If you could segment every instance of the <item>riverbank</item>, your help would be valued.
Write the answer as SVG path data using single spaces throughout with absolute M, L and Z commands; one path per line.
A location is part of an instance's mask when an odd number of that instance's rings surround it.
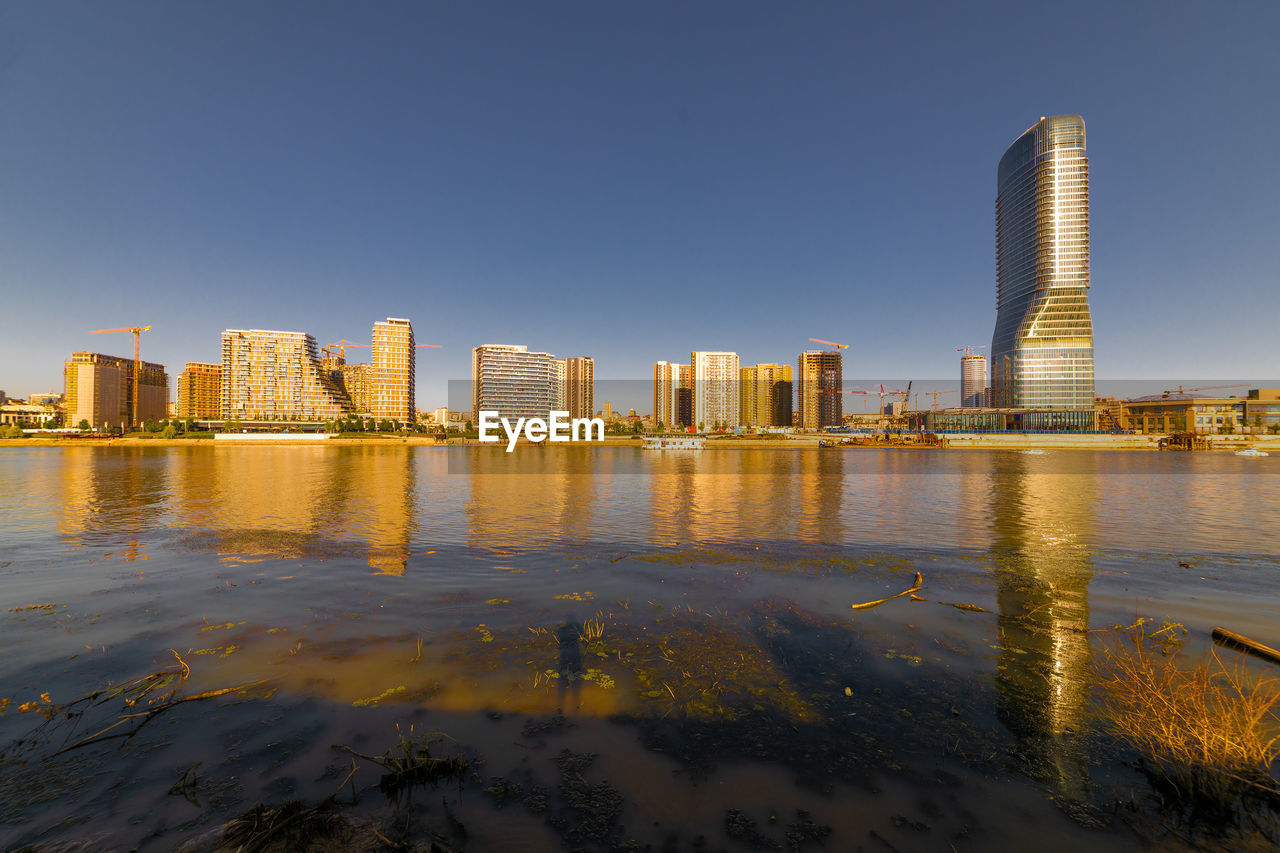
M 307 436 L 248 434 L 242 437 L 231 434 L 218 435 L 200 434 L 199 438 L 165 438 L 135 435 L 111 438 L 30 437 L 19 439 L 0 439 L 0 447 L 78 447 L 89 446 L 140 447 L 316 446 L 331 447 L 358 446 L 420 446 L 487 447 L 506 452 L 506 442 L 480 444 L 475 438 L 452 438 L 442 442 L 430 436 L 375 436 L 318 438 Z M 937 450 L 941 449 L 1040 450 L 1073 449 L 1158 451 L 1162 435 L 1139 435 L 1007 434 L 968 433 L 945 435 L 946 446 L 928 446 L 912 442 L 829 447 L 822 450 L 853 451 L 870 449 Z M 786 439 L 708 438 L 706 449 L 726 448 L 794 451 L 819 450 L 819 442 L 844 437 L 813 434 L 792 436 Z M 1209 436 L 1210 451 L 1229 452 L 1249 447 L 1280 456 L 1280 436 L 1223 436 Z M 641 447 L 638 438 L 609 436 L 602 441 L 591 442 L 592 446 Z M 517 445 L 523 448 L 551 448 L 578 447 L 583 443 L 546 444 L 535 445 L 523 439 Z

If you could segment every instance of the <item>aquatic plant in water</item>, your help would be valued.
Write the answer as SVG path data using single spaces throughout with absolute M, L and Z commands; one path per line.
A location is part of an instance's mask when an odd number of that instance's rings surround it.
M 1273 773 L 1280 755 L 1280 678 L 1259 676 L 1240 658 L 1227 662 L 1212 648 L 1198 661 L 1186 662 L 1181 654 L 1185 628 L 1167 623 L 1156 630 L 1150 621 L 1141 618 L 1131 626 L 1117 627 L 1103 642 L 1101 655 L 1094 665 L 1098 694 L 1098 708 L 1105 727 L 1136 748 L 1142 757 L 1144 769 L 1168 805 L 1218 821 L 1242 816 L 1257 824 L 1249 812 L 1259 810 L 1280 813 L 1280 784 Z

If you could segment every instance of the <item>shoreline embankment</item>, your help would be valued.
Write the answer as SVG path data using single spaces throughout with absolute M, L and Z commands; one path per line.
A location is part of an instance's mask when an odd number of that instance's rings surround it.
M 805 435 L 770 440 L 709 437 L 704 447 L 708 450 L 720 448 L 795 451 L 813 450 L 854 452 L 871 449 L 918 450 L 978 450 L 1071 449 L 1159 451 L 1162 435 L 1036 434 L 965 433 L 944 435 L 944 445 L 928 445 L 911 441 L 820 447 L 819 441 L 844 438 L 840 435 Z M 105 438 L 32 437 L 0 440 L 0 449 L 11 447 L 60 448 L 71 447 L 200 447 L 239 448 L 259 446 L 327 447 L 372 446 L 418 446 L 485 447 L 506 452 L 506 442 L 481 443 L 474 439 L 455 438 L 442 442 L 427 436 L 386 436 L 351 438 L 331 438 L 254 434 L 243 437 L 225 434 L 217 438 L 160 438 L 133 436 Z M 1221 436 L 1209 436 L 1209 452 L 1229 452 L 1248 447 L 1280 455 L 1280 436 Z M 641 447 L 638 439 L 611 436 L 586 446 Z M 522 447 L 552 449 L 583 446 L 584 443 L 534 444 L 522 439 L 518 444 Z

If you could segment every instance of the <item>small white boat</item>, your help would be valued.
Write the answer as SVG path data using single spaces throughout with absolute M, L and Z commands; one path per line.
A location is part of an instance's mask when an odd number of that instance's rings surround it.
M 1046 451 L 1042 449 L 1025 449 L 1020 452 L 1028 455 L 1045 455 Z
M 705 437 L 693 435 L 678 435 L 669 435 L 643 436 L 643 449 L 656 450 L 703 450 L 705 443 Z
M 1253 457 L 1266 457 L 1270 455 L 1266 452 L 1260 451 L 1254 448 L 1246 448 L 1234 452 L 1234 455 L 1238 456 Z

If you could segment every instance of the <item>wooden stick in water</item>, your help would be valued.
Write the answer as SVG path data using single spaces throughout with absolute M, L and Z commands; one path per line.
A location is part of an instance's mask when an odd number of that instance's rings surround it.
M 1274 664 L 1280 664 L 1280 652 L 1261 643 L 1239 634 L 1215 626 L 1211 634 L 1213 642 L 1223 646 L 1247 653 Z

